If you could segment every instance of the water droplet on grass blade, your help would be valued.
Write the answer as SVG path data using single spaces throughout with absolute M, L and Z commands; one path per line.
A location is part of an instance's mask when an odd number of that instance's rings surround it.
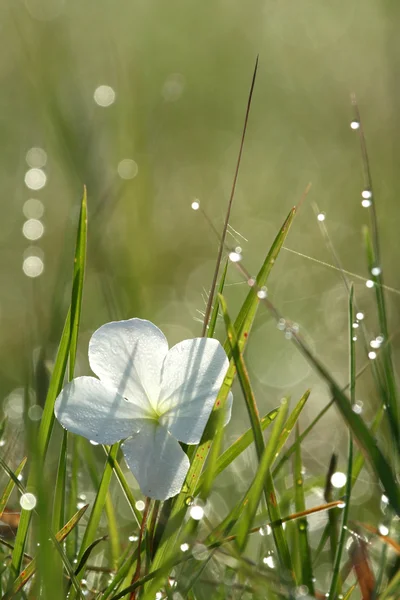
M 352 122 L 351 120 L 350 126 L 352 130 L 356 130 L 359 129 L 360 125 L 359 121 L 353 120 Z
M 30 493 L 25 493 L 21 495 L 20 502 L 21 507 L 25 510 L 29 511 L 34 509 L 37 503 L 37 500 L 34 494 Z

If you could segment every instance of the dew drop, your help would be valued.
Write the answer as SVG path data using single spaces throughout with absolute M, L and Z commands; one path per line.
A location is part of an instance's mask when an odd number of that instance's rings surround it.
M 352 407 L 353 412 L 357 414 L 361 414 L 363 409 L 363 403 L 361 402 L 356 402 Z
M 292 339 L 293 335 L 293 333 L 291 329 L 289 327 L 287 330 L 286 328 L 285 334 L 285 338 L 288 340 Z
M 138 535 L 130 535 L 128 539 L 130 542 L 134 542 L 138 541 L 139 537 Z
M 379 267 L 374 267 L 371 269 L 371 273 L 373 276 L 377 276 L 381 274 L 381 268 Z
M 200 206 L 200 202 L 197 200 L 196 200 L 191 203 L 191 208 L 195 211 L 199 210 Z
M 377 356 L 377 353 L 373 351 L 370 351 L 368 354 L 368 358 L 371 360 L 375 360 Z
M 359 121 L 353 120 L 352 122 L 351 120 L 350 126 L 352 130 L 358 130 L 360 128 L 360 124 Z
M 79 510 L 81 509 L 85 506 L 85 502 L 81 501 L 79 501 L 76 506 L 77 506 L 78 511 Z
M 370 199 L 372 198 L 372 194 L 371 190 L 367 189 L 364 189 L 361 194 L 362 198 L 366 199 Z
M 359 320 L 363 320 L 364 318 L 364 313 L 360 312 L 357 312 L 356 317 Z
M 253 287 L 255 285 L 256 281 L 256 279 L 252 277 L 250 277 L 247 282 L 247 284 L 251 287 Z
M 189 549 L 189 544 L 187 543 L 182 543 L 180 546 L 181 551 L 183 552 L 187 552 Z
M 340 488 L 344 486 L 346 484 L 347 478 L 345 474 L 341 472 L 335 472 L 331 477 L 331 484 L 336 488 Z
M 194 497 L 192 496 L 188 496 L 185 501 L 185 504 L 188 506 L 192 506 L 194 502 Z
M 357 336 L 353 336 L 352 339 L 353 341 L 357 341 Z
M 260 288 L 257 293 L 257 296 L 259 299 L 263 299 L 267 298 L 267 289 L 264 285 L 264 287 Z
M 25 510 L 29 511 L 34 509 L 37 503 L 37 500 L 34 494 L 30 493 L 25 493 L 21 495 L 20 502 L 21 507 Z
M 270 555 L 263 558 L 263 563 L 267 565 L 269 568 L 273 569 L 275 566 L 275 561 L 273 557 L 273 556 Z
M 233 251 L 229 253 L 229 260 L 234 263 L 239 262 L 242 260 L 242 255 L 239 253 L 235 251 Z
M 366 285 L 367 288 L 373 288 L 374 286 L 374 282 L 371 280 L 367 280 L 365 285 Z
M 319 221 L 321 222 L 325 221 L 326 218 L 326 214 L 322 212 L 317 215 L 318 222 Z
M 356 322 L 355 321 L 352 325 L 352 327 L 356 329 L 357 328 L 359 327 L 359 324 Z
M 140 500 L 138 500 L 135 504 L 136 509 L 141 512 L 145 509 L 145 505 L 144 501 Z
M 203 507 L 198 505 L 193 505 L 190 510 L 190 514 L 191 518 L 198 521 L 202 519 L 204 515 L 204 511 Z
M 389 533 L 389 528 L 383 524 L 380 524 L 378 528 L 379 533 L 384 536 L 387 536 Z
M 264 537 L 270 535 L 272 530 L 271 531 L 271 527 L 267 524 L 259 528 L 259 534 Z
M 278 320 L 277 327 L 277 328 L 282 331 L 286 328 L 286 320 L 282 318 Z

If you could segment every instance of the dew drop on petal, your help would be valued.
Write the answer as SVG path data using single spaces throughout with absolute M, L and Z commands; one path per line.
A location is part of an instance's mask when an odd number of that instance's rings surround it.
M 22 509 L 27 510 L 29 511 L 34 509 L 36 505 L 37 501 L 37 500 L 34 494 L 30 493 L 25 493 L 21 495 L 20 500 L 20 504 L 22 508 Z
M 331 477 L 331 483 L 335 488 L 339 488 L 343 487 L 346 483 L 347 479 L 345 473 L 339 472 L 335 472 Z
M 94 446 L 100 445 L 99 444 L 99 443 L 93 440 L 90 440 L 90 444 Z

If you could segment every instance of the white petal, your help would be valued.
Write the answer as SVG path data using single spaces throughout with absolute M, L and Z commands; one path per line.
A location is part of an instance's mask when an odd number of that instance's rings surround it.
M 229 362 L 225 352 L 217 340 L 209 338 L 198 338 L 190 340 L 186 340 L 171 348 L 165 359 L 162 374 L 160 397 L 157 410 L 161 416 L 160 423 L 168 428 L 174 437 L 180 441 L 189 444 L 194 444 L 199 442 L 228 368 Z
M 134 318 L 129 320 L 108 323 L 98 329 L 92 336 L 89 346 L 89 360 L 92 370 L 106 385 L 114 387 L 123 396 L 144 408 L 155 407 L 158 399 L 162 365 L 168 350 L 168 343 L 162 332 L 153 324 L 146 320 Z
M 112 444 L 131 435 L 138 430 L 143 419 L 143 414 L 137 407 L 126 400 L 116 392 L 105 387 L 98 379 L 91 377 L 78 377 L 66 385 L 56 400 L 54 410 L 56 417 L 67 430 L 85 437 L 96 442 L 106 444 Z
M 146 421 L 139 432 L 126 440 L 121 446 L 128 466 L 137 480 L 143 494 L 162 501 L 174 496 L 180 492 L 190 465 L 189 460 L 178 443 L 165 428 L 153 421 Z

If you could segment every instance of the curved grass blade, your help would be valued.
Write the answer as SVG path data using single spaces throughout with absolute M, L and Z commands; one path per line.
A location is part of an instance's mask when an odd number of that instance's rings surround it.
M 223 272 L 222 273 L 219 285 L 218 290 L 217 298 L 215 299 L 208 327 L 207 328 L 207 337 L 213 337 L 215 332 L 217 321 L 219 309 L 219 304 L 218 295 L 223 293 L 227 272 L 229 262 L 230 261 L 226 260 Z
M 214 476 L 216 477 L 228 467 L 233 461 L 253 443 L 254 439 L 252 428 L 250 428 L 241 436 L 226 450 L 219 456 L 215 466 Z M 263 431 L 271 424 L 278 415 L 279 407 L 275 408 L 260 419 L 260 426 Z M 203 483 L 208 471 L 208 466 L 200 477 L 194 496 L 196 496 L 201 493 Z
M 14 582 L 12 587 L 2 598 L 2 600 L 8 600 L 17 594 L 35 573 L 37 566 L 37 559 L 33 558 L 29 564 L 20 574 Z M 86 511 L 88 507 L 88 505 L 83 506 L 54 537 L 60 543 L 66 538 L 75 527 Z
M 345 502 L 339 540 L 335 557 L 331 582 L 328 598 L 333 598 L 340 593 L 340 566 L 343 552 L 347 536 L 347 526 L 350 508 L 350 501 L 353 482 L 352 478 L 353 470 L 353 443 L 351 433 L 349 434 L 349 443 L 347 473 L 345 496 Z M 354 288 L 352 284 L 350 289 L 349 304 L 349 348 L 350 359 L 349 363 L 350 379 L 350 398 L 351 406 L 354 406 L 355 402 L 356 370 L 356 364 L 355 341 L 353 337 L 354 309 Z
M 15 486 L 15 482 L 11 477 L 10 480 L 7 484 L 3 493 L 0 499 L 0 520 L 2 516 L 11 494 Z M 25 456 L 20 463 L 15 471 L 14 475 L 18 480 L 18 477 L 21 473 L 26 463 L 27 459 Z
M 311 596 L 315 595 L 314 586 L 314 579 L 312 567 L 312 559 L 311 550 L 308 537 L 308 522 L 306 517 L 302 517 L 296 522 L 297 527 L 296 536 L 297 553 L 300 566 L 301 579 L 298 583 L 307 587 Z M 303 512 L 306 510 L 305 497 L 303 485 L 303 467 L 300 444 L 297 444 L 294 460 L 293 476 L 295 487 L 295 507 L 297 512 Z M 299 436 L 299 429 L 297 423 L 296 430 L 296 440 Z
M 54 367 L 50 380 L 37 440 L 37 451 L 36 466 L 33 462 L 28 479 L 27 487 L 35 487 L 36 475 L 35 470 L 40 470 L 43 466 L 47 451 L 54 421 L 54 403 L 62 387 L 71 347 L 71 336 L 74 335 L 74 341 L 77 335 L 77 330 L 74 324 L 79 323 L 80 305 L 78 310 L 76 306 L 71 305 L 66 318 Z M 15 542 L 10 571 L 10 581 L 11 583 L 20 570 L 28 529 L 31 517 L 31 511 L 22 510 L 20 522 Z M 83 254 L 86 250 L 86 219 L 84 225 L 80 223 L 81 227 L 78 231 L 77 242 L 75 252 L 75 259 L 84 260 Z M 81 213 L 86 214 L 86 197 L 85 192 L 82 201 Z M 80 302 L 79 295 L 73 291 L 72 297 L 76 302 Z M 79 285 L 80 279 L 78 276 L 74 282 L 75 287 Z M 55 521 L 59 520 L 55 516 Z
M 218 274 L 222 258 L 229 222 L 239 171 L 249 116 L 258 66 L 258 56 L 257 56 L 248 98 L 244 122 L 237 161 L 229 200 L 223 228 L 212 282 L 204 320 L 202 336 L 206 335 L 209 319 L 211 311 Z
M 85 565 L 90 555 L 93 550 L 99 543 L 108 539 L 108 538 L 107 534 L 93 541 L 86 549 L 82 556 L 81 560 L 80 560 L 78 565 L 75 570 L 75 575 L 78 575 Z
M 184 487 L 182 491 L 173 502 L 172 511 L 168 520 L 168 524 L 161 537 L 152 565 L 153 570 L 159 569 L 175 546 L 179 529 L 183 520 L 187 507 L 186 501 L 194 494 L 201 472 L 211 446 L 213 427 L 207 426 L 199 446 L 195 449 L 194 454 Z M 239 332 L 238 337 L 239 348 L 242 352 L 248 339 L 251 327 L 255 317 L 259 301 L 256 290 L 251 288 L 235 322 L 235 330 Z M 294 207 L 284 222 L 274 241 L 268 254 L 257 276 L 257 285 L 264 286 L 288 234 L 296 212 Z M 225 381 L 226 385 L 222 387 L 216 404 L 221 402 L 227 396 L 235 374 L 235 365 L 231 362 Z M 228 340 L 223 348 L 230 349 Z M 216 406 L 214 406 L 214 410 L 210 420 L 215 416 Z

